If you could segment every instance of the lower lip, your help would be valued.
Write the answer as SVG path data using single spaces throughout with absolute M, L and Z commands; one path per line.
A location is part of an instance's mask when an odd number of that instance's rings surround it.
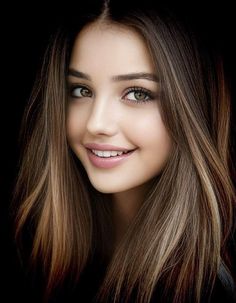
M 106 157 L 103 158 L 98 156 L 94 154 L 91 150 L 87 149 L 87 151 L 89 159 L 93 165 L 99 168 L 112 168 L 118 165 L 129 158 L 132 154 L 135 151 L 128 152 L 127 154 L 123 154 L 119 156 L 111 157 L 106 158 Z

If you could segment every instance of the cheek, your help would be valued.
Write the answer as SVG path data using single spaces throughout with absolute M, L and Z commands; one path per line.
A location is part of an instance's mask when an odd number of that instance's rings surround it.
M 127 121 L 127 132 L 129 132 L 130 136 L 137 146 L 141 148 L 150 147 L 154 147 L 159 144 L 160 146 L 165 145 L 162 147 L 170 145 L 170 138 L 168 133 L 162 120 L 160 113 L 155 109 L 141 113 L 133 119 L 131 117 Z
M 84 115 L 81 114 L 81 111 L 76 110 L 76 109 L 72 107 L 68 109 L 66 126 L 67 132 L 67 137 L 70 144 L 73 145 L 75 139 L 77 142 L 81 137 L 83 133 L 83 130 L 85 126 L 85 119 Z
M 130 130 L 129 128 L 130 136 L 135 146 L 138 146 L 140 149 L 140 160 L 145 166 L 148 170 L 157 172 L 163 168 L 166 162 L 170 155 L 172 148 L 172 141 L 162 121 L 160 114 L 155 112 L 149 113 L 146 115 L 140 116 L 139 119 L 132 123 Z

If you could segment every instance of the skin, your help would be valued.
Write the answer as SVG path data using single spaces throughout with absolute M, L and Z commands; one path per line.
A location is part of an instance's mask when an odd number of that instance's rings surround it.
M 70 60 L 70 69 L 83 72 L 89 75 L 92 80 L 88 80 L 71 75 L 67 77 L 69 84 L 75 84 L 85 86 L 88 90 L 79 88 L 70 92 L 67 121 L 67 136 L 69 144 L 82 163 L 92 184 L 99 192 L 111 194 L 113 203 L 114 215 L 114 221 L 117 231 L 117 238 L 121 237 L 132 219 L 138 211 L 152 179 L 160 173 L 165 165 L 171 152 L 172 142 L 162 120 L 159 108 L 158 99 L 159 88 L 158 81 L 140 79 L 113 81 L 111 76 L 142 72 L 154 74 L 154 66 L 145 44 L 141 37 L 134 31 L 121 25 L 109 24 L 109 26 L 99 22 L 88 25 L 80 32 L 75 41 Z M 129 159 L 115 167 L 107 169 L 95 167 L 89 160 L 84 143 L 94 143 L 109 144 L 130 149 L 136 149 Z M 134 86 L 143 88 L 151 91 L 152 99 L 144 102 L 149 97 L 144 93 L 130 92 L 126 91 Z M 137 102 L 140 98 L 142 102 Z

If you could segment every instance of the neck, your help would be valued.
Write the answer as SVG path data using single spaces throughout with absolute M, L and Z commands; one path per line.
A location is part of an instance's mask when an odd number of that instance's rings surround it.
M 130 224 L 136 216 L 144 200 L 147 193 L 150 188 L 150 184 L 149 182 L 137 187 L 133 188 L 127 191 L 112 194 L 113 217 L 113 219 L 115 230 L 115 241 L 116 245 L 118 244 L 126 232 Z

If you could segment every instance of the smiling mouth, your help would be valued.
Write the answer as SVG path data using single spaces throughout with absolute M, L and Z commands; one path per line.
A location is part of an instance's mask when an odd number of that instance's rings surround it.
M 117 157 L 123 155 L 129 154 L 131 152 L 135 150 L 123 151 L 117 151 L 111 150 L 113 151 L 98 150 L 90 149 L 91 152 L 95 155 L 101 158 L 108 158 Z
M 120 164 L 129 159 L 129 158 L 135 150 L 116 151 L 112 150 L 113 151 L 103 150 L 92 150 L 87 148 L 88 157 L 93 166 L 103 169 L 109 169 L 114 167 Z

